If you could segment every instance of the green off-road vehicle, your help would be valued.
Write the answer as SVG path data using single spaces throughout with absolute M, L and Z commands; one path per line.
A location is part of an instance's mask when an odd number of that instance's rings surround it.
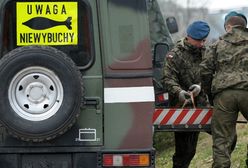
M 112 167 L 155 167 L 155 156 L 153 146 L 153 124 L 152 120 L 155 109 L 154 83 L 160 85 L 153 77 L 153 47 L 158 43 L 167 43 L 161 52 L 165 53 L 172 44 L 168 30 L 164 23 L 156 0 L 60 0 L 0 0 L 0 38 L 1 42 L 0 55 L 0 168 L 89 168 Z

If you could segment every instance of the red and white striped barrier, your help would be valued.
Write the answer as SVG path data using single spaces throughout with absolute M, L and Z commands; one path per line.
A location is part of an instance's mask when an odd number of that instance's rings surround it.
M 212 111 L 214 110 L 210 109 L 198 109 L 200 108 L 193 109 L 172 108 L 168 109 L 156 109 L 153 115 L 153 125 L 161 125 L 159 126 L 166 125 L 190 125 L 208 125 L 211 123 Z

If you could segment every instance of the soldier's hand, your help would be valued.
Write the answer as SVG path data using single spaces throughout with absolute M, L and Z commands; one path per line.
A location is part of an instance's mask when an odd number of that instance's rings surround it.
M 198 96 L 201 91 L 201 86 L 197 84 L 194 84 L 189 87 L 189 91 L 192 92 L 194 97 Z
M 179 96 L 177 97 L 179 97 L 179 101 L 183 103 L 185 100 L 190 98 L 190 93 L 186 92 L 188 91 L 183 90 L 179 92 Z

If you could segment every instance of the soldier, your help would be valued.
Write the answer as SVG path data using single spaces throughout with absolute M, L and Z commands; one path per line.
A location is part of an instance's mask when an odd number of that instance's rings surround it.
M 201 68 L 202 88 L 209 93 L 211 91 L 214 98 L 214 112 L 212 118 L 211 126 L 213 142 L 213 168 L 228 168 L 232 165 L 230 160 L 232 151 L 231 147 L 236 134 L 236 122 L 239 111 L 241 112 L 246 119 L 248 119 L 248 105 L 247 107 L 248 98 L 248 29 L 246 28 L 247 20 L 243 14 L 233 11 L 226 15 L 224 27 L 227 33 L 220 37 L 217 42 L 210 46 L 209 50 L 207 50 L 202 63 L 200 64 Z
M 197 106 L 206 106 L 206 100 L 204 96 L 201 91 L 200 82 L 200 78 L 199 65 L 202 60 L 202 55 L 205 50 L 204 44 L 209 33 L 210 29 L 209 25 L 205 22 L 201 21 L 194 21 L 187 29 L 187 36 L 177 42 L 176 46 L 167 54 L 165 59 L 164 76 L 163 81 L 166 88 L 169 94 L 170 98 L 170 107 L 180 107 L 190 98 L 190 94 L 189 90 L 192 91 Z M 195 154 L 199 133 L 198 131 L 193 132 L 175 132 L 175 152 L 173 156 L 173 168 L 188 168 Z

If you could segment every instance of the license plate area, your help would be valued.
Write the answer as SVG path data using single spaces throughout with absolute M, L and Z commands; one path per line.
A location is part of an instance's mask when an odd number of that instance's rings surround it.
M 25 154 L 23 155 L 22 156 L 22 168 L 72 168 L 72 162 L 71 155 L 69 154 Z

